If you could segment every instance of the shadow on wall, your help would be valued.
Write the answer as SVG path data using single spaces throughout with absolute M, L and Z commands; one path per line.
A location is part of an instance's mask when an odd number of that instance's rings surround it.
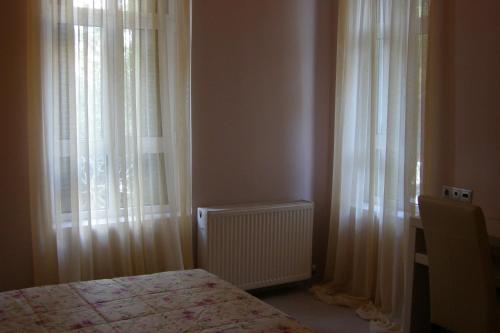
M 26 66 L 27 55 L 26 18 L 26 0 L 4 1 L 0 15 L 0 39 L 2 43 L 0 50 L 0 71 L 1 75 L 0 86 L 1 113 L 0 130 L 0 154 L 1 158 L 0 169 L 0 209 L 2 216 L 0 223 L 0 291 L 30 286 L 33 284 L 31 239 L 28 179 L 28 141 Z

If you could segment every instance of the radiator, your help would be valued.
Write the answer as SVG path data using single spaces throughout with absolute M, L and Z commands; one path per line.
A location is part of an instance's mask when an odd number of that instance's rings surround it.
M 198 208 L 198 266 L 215 274 L 241 288 L 246 290 L 305 280 L 311 278 L 312 252 L 313 211 L 313 202 L 299 201 L 289 203 L 262 205 L 251 205 Z

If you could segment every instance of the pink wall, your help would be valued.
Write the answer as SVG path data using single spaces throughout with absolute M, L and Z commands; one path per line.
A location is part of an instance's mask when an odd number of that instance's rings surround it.
M 0 48 L 0 113 L 2 118 L 0 122 L 0 211 L 2 215 L 0 222 L 0 290 L 19 288 L 29 286 L 33 283 L 32 274 L 31 236 L 29 214 L 28 169 L 26 78 L 26 1 L 7 1 L 2 4 L 2 16 L 0 20 L 0 39 L 2 44 Z
M 473 202 L 482 206 L 488 218 L 500 220 L 500 1 L 496 0 L 456 0 L 454 4 L 455 31 L 453 36 L 454 52 L 454 174 L 454 183 L 458 186 L 470 188 L 474 190 Z
M 318 0 L 194 0 L 193 7 L 192 111 L 193 145 L 193 208 L 208 205 L 305 199 L 315 201 L 314 262 L 321 268 L 324 262 L 328 230 L 331 183 L 331 103 L 335 37 L 334 2 Z

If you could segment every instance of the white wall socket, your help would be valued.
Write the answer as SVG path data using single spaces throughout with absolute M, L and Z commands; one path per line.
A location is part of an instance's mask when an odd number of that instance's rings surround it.
M 445 197 L 455 200 L 467 202 L 471 202 L 472 200 L 472 190 L 463 188 L 459 188 L 445 185 L 442 188 L 442 195 Z

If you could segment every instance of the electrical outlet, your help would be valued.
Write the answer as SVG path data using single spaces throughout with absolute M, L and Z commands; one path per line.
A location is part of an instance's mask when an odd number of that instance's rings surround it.
M 459 188 L 445 185 L 442 188 L 442 195 L 445 197 L 455 200 L 467 202 L 471 202 L 472 200 L 472 190 L 463 188 Z
M 472 190 L 468 189 L 462 189 L 461 194 L 460 200 L 462 201 L 471 202 L 472 200 Z

